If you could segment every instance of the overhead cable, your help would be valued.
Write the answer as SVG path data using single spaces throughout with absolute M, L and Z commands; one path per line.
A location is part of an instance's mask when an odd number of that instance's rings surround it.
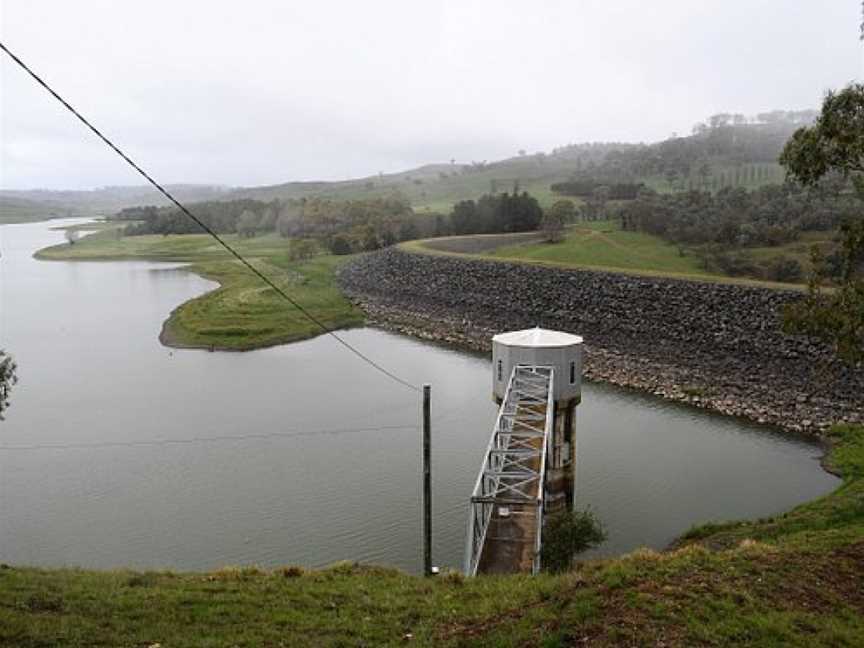
M 248 261 L 211 228 L 197 217 L 102 133 L 47 83 L 0 41 L 0 48 L 20 67 L 127 163 L 172 203 L 207 233 L 262 281 L 324 332 L 331 336 L 347 349 L 374 368 L 394 381 L 414 391 L 419 391 L 418 387 L 398 376 L 364 354 L 337 334 Z

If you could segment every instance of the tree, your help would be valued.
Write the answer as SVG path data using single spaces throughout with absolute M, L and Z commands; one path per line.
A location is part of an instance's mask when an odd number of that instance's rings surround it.
M 667 183 L 670 189 L 674 189 L 676 185 L 679 176 L 678 172 L 674 169 L 668 169 L 664 175 Z
M 250 238 L 255 236 L 259 223 L 259 217 L 253 212 L 249 210 L 245 210 L 241 215 L 237 222 L 237 232 L 240 237 L 245 238 Z
M 859 212 L 857 216 L 846 220 L 841 227 L 841 274 L 837 290 L 828 294 L 822 287 L 828 273 L 822 255 L 815 248 L 812 253 L 814 270 L 810 278 L 808 293 L 805 299 L 788 307 L 784 314 L 784 327 L 789 332 L 813 335 L 831 344 L 838 356 L 850 363 L 864 362 L 864 219 Z M 827 93 L 819 116 L 813 125 L 798 129 L 783 150 L 779 161 L 791 176 L 806 186 L 815 187 L 827 174 L 838 173 L 851 181 L 859 200 L 864 200 L 864 85 L 855 83 L 838 92 Z
M 541 565 L 544 570 L 556 573 L 563 572 L 570 568 L 575 555 L 598 545 L 606 539 L 606 533 L 601 523 L 589 509 L 584 511 L 564 511 L 550 515 L 544 523 L 541 553 Z
M 550 211 L 554 212 L 561 218 L 563 223 L 569 223 L 574 221 L 576 216 L 576 209 L 573 201 L 564 199 L 566 200 L 558 200 L 551 206 Z
M 276 222 L 276 228 L 281 237 L 288 237 L 300 233 L 301 209 L 296 205 L 290 204 L 286 204 L 282 209 Z
M 586 220 L 601 220 L 605 214 L 605 210 L 610 191 L 608 186 L 598 186 L 593 191 L 591 197 L 585 202 Z
M 10 355 L 2 349 L 0 349 L 0 422 L 4 419 L 3 415 L 9 406 L 9 395 L 12 387 L 17 381 L 16 364 Z
M 313 240 L 307 239 L 300 239 L 296 238 L 290 240 L 288 254 L 290 260 L 294 262 L 303 261 L 312 257 L 318 253 L 318 246 Z
M 562 241 L 564 237 L 564 222 L 563 218 L 560 214 L 550 209 L 545 212 L 542 218 L 541 224 L 541 228 L 546 237 L 546 241 L 550 243 L 558 243 Z
M 267 232 L 274 231 L 277 219 L 275 209 L 269 207 L 264 210 L 261 216 L 260 220 L 258 224 L 258 229 L 263 232 Z
M 417 225 L 412 221 L 405 221 L 400 225 L 398 237 L 400 241 L 404 241 L 413 240 L 419 238 L 419 231 Z
M 469 200 L 458 201 L 454 206 L 450 216 L 450 230 L 455 234 L 461 234 L 474 233 L 478 232 L 478 212 L 477 203 L 473 200 Z
M 65 238 L 70 245 L 74 245 L 78 241 L 79 235 L 78 230 L 72 229 L 65 229 Z
M 557 243 L 563 240 L 564 236 L 564 228 L 565 224 L 572 221 L 575 215 L 575 207 L 573 202 L 569 200 L 560 200 L 555 202 L 551 208 L 544 212 L 541 222 L 541 228 L 546 235 L 546 240 L 551 243 Z

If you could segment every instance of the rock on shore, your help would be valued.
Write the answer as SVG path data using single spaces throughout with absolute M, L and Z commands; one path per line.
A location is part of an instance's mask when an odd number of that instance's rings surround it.
M 540 326 L 577 333 L 585 338 L 585 377 L 646 391 L 663 397 L 797 431 L 818 433 L 834 422 L 864 422 L 864 373 L 839 363 L 826 346 L 806 338 L 784 335 L 779 328 L 782 305 L 800 297 L 796 292 L 737 285 L 658 278 L 409 253 L 392 248 L 360 257 L 342 268 L 338 279 L 343 290 L 366 311 L 371 323 L 420 338 L 488 352 L 493 334 L 506 330 Z

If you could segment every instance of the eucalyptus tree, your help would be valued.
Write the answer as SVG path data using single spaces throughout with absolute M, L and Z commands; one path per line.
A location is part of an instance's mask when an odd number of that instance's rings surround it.
M 810 279 L 807 298 L 787 308 L 784 324 L 788 331 L 816 336 L 831 344 L 839 356 L 851 363 L 864 362 L 864 217 L 861 210 L 862 202 L 854 216 L 847 217 L 841 226 L 840 267 L 839 285 L 835 291 L 827 292 L 822 287 L 827 274 L 826 265 L 817 248 L 813 250 L 814 271 Z M 784 148 L 779 160 L 791 177 L 806 186 L 814 187 L 831 174 L 839 174 L 851 184 L 859 200 L 864 202 L 864 84 L 854 83 L 839 91 L 827 92 L 819 116 L 813 125 L 798 129 Z

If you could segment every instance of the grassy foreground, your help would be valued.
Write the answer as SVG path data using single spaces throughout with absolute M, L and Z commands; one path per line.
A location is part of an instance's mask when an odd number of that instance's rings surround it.
M 162 339 L 165 344 L 229 350 L 244 350 L 304 339 L 319 334 L 321 330 L 253 275 L 207 235 L 144 236 L 122 237 L 116 229 L 109 227 L 81 239 L 73 245 L 65 244 L 40 250 L 35 256 L 45 260 L 123 260 L 138 259 L 189 262 L 191 270 L 220 284 L 219 288 L 187 302 L 173 311 L 163 327 Z M 335 283 L 335 270 L 347 257 L 318 256 L 299 263 L 290 260 L 288 240 L 273 234 L 247 239 L 228 234 L 225 239 L 254 265 L 329 327 L 340 328 L 363 323 L 362 314 L 344 298 Z
M 10 567 L 0 568 L 0 644 L 11 646 L 144 646 L 181 647 L 445 645 L 466 646 L 664 645 L 836 646 L 864 646 L 864 427 L 838 426 L 832 430 L 833 449 L 825 461 L 844 478 L 841 488 L 829 495 L 771 519 L 726 525 L 709 525 L 691 530 L 678 549 L 664 553 L 642 550 L 618 559 L 586 563 L 561 576 L 462 578 L 454 573 L 428 580 L 391 570 L 345 563 L 312 573 L 290 567 L 267 572 L 251 568 L 230 568 L 210 573 L 56 570 Z

